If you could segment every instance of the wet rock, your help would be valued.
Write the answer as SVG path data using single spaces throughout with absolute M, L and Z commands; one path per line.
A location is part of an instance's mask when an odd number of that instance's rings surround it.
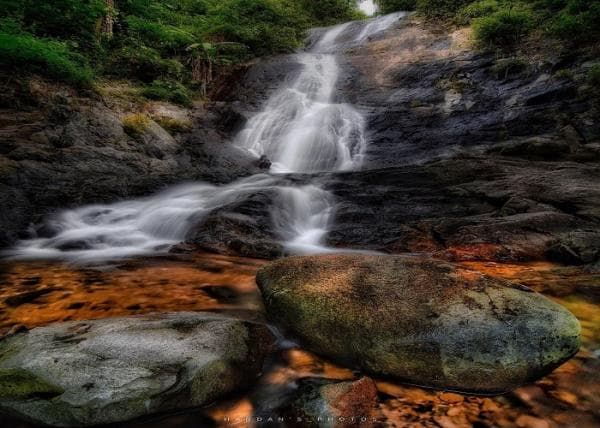
M 549 137 L 538 136 L 529 138 L 523 141 L 504 143 L 490 149 L 491 152 L 497 152 L 505 156 L 516 156 L 529 159 L 537 159 L 546 160 L 559 159 L 572 152 L 572 146 L 567 140 L 549 138 Z
M 6 127 L 0 133 L 0 139 L 9 143 L 0 146 L 0 199 L 3 209 L 0 213 L 0 247 L 12 245 L 17 239 L 31 236 L 29 232 L 45 228 L 32 226 L 60 209 L 92 203 L 103 203 L 155 193 L 166 186 L 184 181 L 200 180 L 223 183 L 261 171 L 254 164 L 256 158 L 240 149 L 236 150 L 226 136 L 219 131 L 218 116 L 206 110 L 194 112 L 194 132 L 178 135 L 176 140 L 154 121 L 136 140 L 125 134 L 118 110 L 109 108 L 109 104 L 82 97 L 77 102 L 52 104 L 53 99 L 40 99 L 41 107 L 33 114 L 25 114 L 16 108 L 0 113 L 0 120 L 15 125 Z M 47 103 L 48 112 L 43 111 Z
M 283 258 L 264 267 L 257 273 L 257 282 L 262 292 L 268 317 L 300 340 L 311 351 L 327 356 L 340 363 L 368 372 L 396 377 L 407 382 L 430 387 L 479 393 L 501 393 L 544 376 L 575 354 L 580 346 L 580 326 L 576 318 L 565 309 L 529 289 L 435 260 L 395 256 L 339 255 Z
M 340 428 L 354 426 L 369 427 L 373 426 L 373 416 L 377 401 L 377 390 L 374 382 L 368 376 L 353 382 L 333 382 L 317 379 L 306 379 L 301 381 L 294 398 L 282 414 L 288 415 L 289 420 L 297 422 L 292 426 L 313 426 L 323 428 Z
M 270 168 L 272 164 L 270 160 L 268 159 L 266 155 L 262 155 L 259 159 L 257 164 L 260 169 L 266 170 L 270 169 Z
M 152 157 L 159 159 L 163 159 L 169 156 L 173 156 L 179 149 L 179 146 L 173 137 L 164 129 L 152 120 L 149 120 L 149 125 L 137 138 L 144 146 L 147 154 Z
M 0 409 L 23 419 L 42 424 L 63 427 L 96 425 L 123 421 L 147 415 L 204 405 L 237 388 L 245 386 L 260 373 L 265 355 L 270 347 L 271 337 L 266 326 L 206 313 L 175 313 L 168 314 L 67 323 L 38 328 L 6 338 L 0 342 Z
M 558 100 L 563 100 L 573 98 L 575 97 L 577 93 L 575 85 L 568 81 L 561 81 L 563 82 L 558 82 L 548 85 L 546 84 L 536 87 L 526 94 L 526 98 L 525 105 L 536 105 L 550 102 Z
M 407 252 L 422 251 L 451 253 L 458 247 L 469 247 L 459 258 L 516 261 L 548 258 L 548 251 L 562 235 L 577 234 L 581 243 L 583 237 L 596 235 L 600 230 L 600 188 L 595 184 L 600 178 L 600 169 L 595 165 L 587 164 L 534 162 L 519 160 L 497 159 L 481 156 L 464 156 L 428 164 L 348 173 L 330 174 L 323 178 L 325 188 L 335 195 L 337 203 L 334 220 L 327 238 L 330 246 L 349 247 L 391 252 Z M 493 247 L 498 250 L 481 254 L 476 248 Z M 593 247 L 592 238 L 585 240 L 587 249 Z
M 283 255 L 283 248 L 272 226 L 271 209 L 276 196 L 274 189 L 267 189 L 248 195 L 245 199 L 228 204 L 215 210 L 195 226 L 189 234 L 186 243 L 191 245 L 195 248 L 219 253 L 271 259 Z
M 561 263 L 574 265 L 591 264 L 600 260 L 600 232 L 593 230 L 576 231 L 563 234 L 558 236 L 547 251 L 548 258 Z
M 41 297 L 57 290 L 54 288 L 44 288 L 27 292 L 16 294 L 9 297 L 4 300 L 7 306 L 13 307 L 17 307 L 24 304 L 28 303 L 32 303 Z

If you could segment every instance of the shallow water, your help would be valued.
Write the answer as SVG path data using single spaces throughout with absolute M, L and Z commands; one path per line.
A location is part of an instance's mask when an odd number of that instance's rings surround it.
M 145 258 L 94 268 L 47 262 L 0 262 L 0 330 L 6 332 L 24 326 L 29 328 L 59 321 L 80 320 L 165 311 L 208 310 L 256 320 L 264 320 L 262 301 L 254 280 L 256 270 L 266 262 L 261 260 L 204 254 Z M 376 426 L 421 427 L 439 426 L 456 427 L 559 427 L 597 427 L 600 420 L 600 290 L 600 274 L 545 263 L 509 264 L 482 262 L 463 262 L 464 266 L 503 278 L 515 280 L 547 295 L 570 309 L 583 324 L 583 347 L 579 354 L 546 378 L 500 397 L 480 397 L 434 391 L 396 383 L 391 379 L 375 379 L 379 393 Z M 313 377 L 340 380 L 356 379 L 359 374 L 314 355 L 289 341 L 280 341 L 280 348 L 269 363 L 266 371 L 251 390 L 230 397 L 203 409 L 118 425 L 122 427 L 183 428 L 214 426 L 257 427 L 256 418 L 274 415 L 273 408 L 292 392 L 299 379 Z M 30 427 L 23 423 L 0 419 L 1 426 Z

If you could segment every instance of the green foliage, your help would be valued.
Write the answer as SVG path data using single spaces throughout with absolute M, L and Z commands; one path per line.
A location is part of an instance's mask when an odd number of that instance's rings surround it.
M 470 23 L 474 18 L 479 18 L 487 16 L 492 14 L 498 11 L 500 7 L 497 0 L 481 0 L 469 4 L 463 7 L 457 12 L 455 20 L 458 24 L 462 25 L 466 25 Z
M 175 52 L 183 49 L 193 43 L 197 40 L 196 36 L 182 28 L 157 22 L 134 16 L 128 16 L 126 19 L 129 33 L 132 37 L 160 50 L 167 52 Z
M 586 42 L 597 41 L 600 36 L 600 3 L 596 0 L 570 0 L 562 3 L 565 6 L 552 17 L 549 27 L 549 32 L 554 35 L 562 39 L 577 42 Z
M 472 2 L 469 0 L 417 0 L 417 10 L 426 16 L 432 18 L 451 18 L 462 8 Z
M 0 67 L 11 69 L 23 69 L 42 73 L 54 78 L 61 79 L 80 86 L 88 86 L 91 82 L 93 74 L 90 68 L 86 66 L 82 57 L 73 53 L 66 44 L 61 42 L 38 38 L 28 34 L 11 34 L 0 32 Z
M 297 4 L 292 2 L 269 0 L 257 0 L 253 1 L 241 0 L 221 0 L 210 10 L 209 23 L 210 28 L 207 32 L 213 40 L 237 42 L 248 46 L 251 51 L 258 55 L 289 51 L 298 47 L 305 30 L 309 24 L 307 16 L 303 15 Z
M 106 74 L 125 78 L 130 77 L 148 83 L 160 78 L 167 78 L 176 79 L 180 77 L 183 71 L 184 66 L 177 59 L 167 59 L 162 57 L 159 52 L 152 48 L 141 46 L 136 46 L 135 41 L 131 41 L 131 45 L 120 48 L 113 52 L 110 58 L 109 67 L 105 70 Z
M 176 82 L 180 85 L 192 86 L 199 83 L 205 87 L 209 80 L 232 64 L 245 60 L 252 56 L 288 52 L 300 46 L 310 26 L 331 24 L 360 17 L 352 0 L 115 0 L 115 9 L 108 8 L 105 0 L 0 0 L 0 30 L 5 38 L 12 35 L 2 47 L 2 65 L 25 68 L 31 64 L 33 70 L 54 78 L 70 81 L 84 81 L 92 78 L 87 63 L 99 73 L 146 82 Z M 102 20 L 109 15 L 114 18 L 113 38 L 102 37 L 100 33 Z M 165 85 L 153 83 L 148 90 L 149 96 L 159 96 Z M 183 92 L 176 91 L 180 103 L 185 99 Z M 197 49 L 209 45 L 210 49 Z M 203 80 L 197 81 L 199 74 Z
M 356 2 L 353 0 L 300 0 L 299 3 L 302 11 L 306 14 L 310 24 L 315 25 L 331 25 L 336 23 L 359 19 L 363 17 L 356 9 Z
M 477 42 L 482 46 L 489 48 L 496 48 L 505 50 L 509 50 L 515 47 L 518 42 L 529 32 L 533 25 L 533 20 L 531 15 L 526 11 L 509 10 L 503 9 L 491 15 L 475 19 L 473 23 L 474 36 Z
M 37 36 L 71 41 L 76 44 L 80 44 L 88 48 L 95 45 L 95 37 L 97 21 L 105 12 L 105 5 L 103 0 L 0 0 L 0 10 L 1 16 L 9 16 L 21 22 L 23 29 Z
M 149 86 L 143 89 L 141 93 L 144 97 L 155 100 L 170 101 L 179 104 L 187 106 L 191 104 L 191 96 L 189 91 L 185 86 L 178 82 L 174 81 L 156 80 Z
M 415 9 L 417 5 L 417 0 L 379 0 L 378 2 L 379 8 L 382 13 L 386 14 L 398 11 L 411 11 Z
M 596 0 L 432 0 L 417 0 L 417 10 L 425 17 L 445 20 L 462 25 L 473 23 L 477 39 L 482 46 L 509 50 L 514 48 L 523 37 L 533 30 L 562 40 L 567 44 L 578 46 L 588 45 L 600 41 L 600 1 Z

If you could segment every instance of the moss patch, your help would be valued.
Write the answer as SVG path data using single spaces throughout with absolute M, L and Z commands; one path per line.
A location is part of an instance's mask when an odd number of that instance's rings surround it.
M 36 397 L 43 398 L 51 398 L 62 394 L 64 390 L 43 380 L 27 371 L 21 369 L 5 368 L 0 370 L 0 399 L 24 399 Z
M 123 127 L 126 134 L 135 139 L 139 139 L 144 132 L 150 127 L 151 121 L 149 117 L 144 114 L 132 114 L 125 117 L 122 122 Z

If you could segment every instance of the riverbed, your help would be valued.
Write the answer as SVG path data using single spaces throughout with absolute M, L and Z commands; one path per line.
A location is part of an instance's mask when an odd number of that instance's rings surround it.
M 252 320 L 265 320 L 261 296 L 254 282 L 255 271 L 264 264 L 264 260 L 206 254 L 143 258 L 95 266 L 84 266 L 66 263 L 4 261 L 0 266 L 0 327 L 4 334 L 66 320 L 82 320 L 169 311 L 212 311 Z M 452 427 L 546 427 L 561 426 L 596 427 L 600 405 L 600 295 L 597 285 L 600 281 L 600 274 L 573 267 L 565 267 L 545 262 L 510 264 L 486 262 L 462 262 L 464 266 L 498 277 L 514 280 L 544 294 L 571 310 L 581 322 L 583 346 L 577 356 L 543 379 L 502 396 L 494 397 L 473 396 L 429 390 L 397 383 L 392 379 L 375 379 L 378 390 L 377 426 Z M 276 407 L 294 390 L 297 380 L 314 377 L 338 380 L 358 379 L 361 375 L 314 355 L 288 339 L 280 337 L 278 350 L 269 362 L 266 370 L 254 387 L 200 410 L 174 415 L 163 415 L 151 420 L 136 421 L 120 426 L 186 428 L 202 426 L 255 426 L 278 416 Z M 31 427 L 24 423 L 5 419 L 2 426 Z

